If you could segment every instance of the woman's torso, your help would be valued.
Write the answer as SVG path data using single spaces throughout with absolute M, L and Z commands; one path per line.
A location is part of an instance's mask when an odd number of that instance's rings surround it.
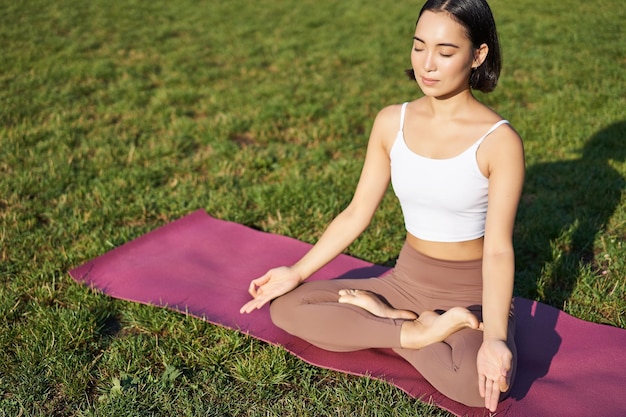
M 429 217 L 424 209 L 426 220 L 422 219 L 419 213 L 407 213 L 409 203 L 401 200 L 407 226 L 407 243 L 417 251 L 433 258 L 448 260 L 470 260 L 482 258 L 484 237 L 484 222 L 486 215 L 486 185 L 488 181 L 488 161 L 486 155 L 482 154 L 480 144 L 490 133 L 498 127 L 501 117 L 481 104 L 474 106 L 477 111 L 473 118 L 458 118 L 447 123 L 433 122 L 419 106 L 425 101 L 422 99 L 402 107 L 399 117 L 400 129 L 389 149 L 393 165 L 392 151 L 397 161 L 403 159 L 402 163 L 414 171 L 410 173 L 421 177 L 408 180 L 416 183 L 416 188 L 420 189 L 419 180 L 429 187 L 429 182 L 440 183 L 442 188 L 430 187 L 431 192 L 439 195 L 432 196 L 434 201 L 438 198 L 454 202 L 457 196 L 462 199 L 460 194 L 469 192 L 470 204 L 472 198 L 480 199 L 468 213 L 461 213 L 447 225 L 445 215 L 439 219 L 443 229 L 447 227 L 453 236 L 446 237 L 445 233 L 429 240 L 429 233 L 437 233 L 438 224 L 433 227 L 428 222 L 437 212 L 432 210 Z M 424 227 L 432 229 L 423 233 L 424 237 L 417 237 L 421 232 L 411 233 L 410 219 L 407 214 L 419 220 Z M 417 171 L 413 169 L 415 164 L 425 164 L 430 171 Z M 470 226 L 468 231 L 455 233 L 455 227 L 465 228 L 467 222 Z M 406 200 L 406 184 L 402 184 L 404 195 Z M 455 170 L 460 163 L 460 172 L 449 173 Z M 397 172 L 394 191 L 399 181 Z M 456 214 L 446 206 L 452 217 Z M 465 222 L 463 215 L 471 219 Z M 422 207 L 433 208 L 423 204 Z M 472 196 L 472 192 L 480 194 Z

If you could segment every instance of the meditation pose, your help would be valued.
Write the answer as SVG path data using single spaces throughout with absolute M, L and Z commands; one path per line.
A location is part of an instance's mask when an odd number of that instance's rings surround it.
M 412 41 L 410 78 L 415 79 L 424 95 L 411 102 L 386 107 L 379 112 L 372 127 L 362 173 L 351 202 L 329 225 L 316 244 L 294 265 L 277 267 L 251 282 L 249 292 L 253 298 L 240 309 L 246 314 L 270 302 L 271 319 L 278 327 L 321 348 L 341 352 L 372 348 L 391 348 L 417 370 L 441 393 L 463 404 L 494 410 L 511 389 L 516 367 L 512 299 L 514 272 L 513 227 L 524 178 L 524 154 L 521 139 L 506 120 L 476 99 L 471 90 L 490 92 L 496 87 L 501 65 L 498 39 L 491 10 L 484 0 L 428 0 L 420 12 Z M 390 182 L 402 208 L 407 235 L 393 271 L 381 277 L 302 282 L 345 250 L 368 226 Z

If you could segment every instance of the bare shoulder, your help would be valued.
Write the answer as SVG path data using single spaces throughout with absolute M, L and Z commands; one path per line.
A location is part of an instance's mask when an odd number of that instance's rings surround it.
M 386 130 L 388 128 L 397 131 L 400 126 L 400 118 L 401 116 L 402 104 L 393 104 L 385 107 L 379 111 L 376 117 L 375 122 L 376 125 Z
M 525 160 L 522 138 L 510 123 L 501 123 L 506 119 L 492 109 L 486 106 L 481 103 L 480 106 L 475 107 L 474 117 L 475 123 L 481 125 L 480 130 L 484 133 L 495 127 L 482 142 L 478 150 L 477 155 L 478 162 L 482 172 L 489 177 L 495 171 L 506 173 L 517 172 L 524 172 Z
M 378 112 L 372 128 L 370 140 L 380 142 L 386 150 L 390 150 L 397 133 L 400 129 L 402 104 L 393 104 L 385 107 Z
M 471 118 L 473 122 L 480 126 L 480 129 L 485 133 L 490 129 L 498 125 L 484 140 L 480 148 L 488 149 L 493 148 L 497 151 L 503 150 L 503 147 L 520 147 L 522 144 L 522 139 L 510 122 L 504 123 L 501 122 L 507 119 L 491 108 L 478 101 L 472 109 L 472 114 Z
M 515 129 L 510 123 L 503 123 L 495 129 L 484 141 L 481 147 L 489 153 L 498 153 L 504 151 L 512 151 L 523 152 L 523 142 L 521 137 Z M 498 121 L 505 120 L 501 118 L 494 123 L 494 126 Z
M 491 176 L 495 173 L 500 177 L 503 175 L 511 179 L 516 179 L 523 180 L 525 168 L 525 159 L 523 143 L 521 137 L 509 123 L 504 123 L 499 126 L 484 140 L 479 149 L 480 156 L 478 158 L 481 169 L 490 180 L 495 177 Z

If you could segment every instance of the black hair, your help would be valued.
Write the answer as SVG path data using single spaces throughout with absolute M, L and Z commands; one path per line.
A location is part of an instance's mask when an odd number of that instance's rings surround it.
M 501 70 L 501 53 L 494 19 L 490 8 L 485 0 L 428 0 L 423 6 L 419 13 L 418 20 L 425 11 L 429 11 L 437 13 L 442 12 L 448 13 L 452 18 L 464 27 L 468 38 L 472 43 L 474 48 L 478 49 L 484 42 L 488 47 L 488 54 L 483 63 L 477 68 L 472 70 L 469 82 L 471 88 L 484 92 L 490 92 L 495 89 Z M 415 80 L 415 74 L 412 68 L 405 71 L 411 80 Z

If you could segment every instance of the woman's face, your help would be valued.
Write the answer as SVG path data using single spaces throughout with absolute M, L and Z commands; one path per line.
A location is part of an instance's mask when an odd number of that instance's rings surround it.
M 419 86 L 425 95 L 440 98 L 449 97 L 469 88 L 469 78 L 472 68 L 482 63 L 487 52 L 487 46 L 483 44 L 477 51 L 465 33 L 464 27 L 444 12 L 436 13 L 425 11 L 420 17 L 416 26 L 411 57 L 412 66 Z

